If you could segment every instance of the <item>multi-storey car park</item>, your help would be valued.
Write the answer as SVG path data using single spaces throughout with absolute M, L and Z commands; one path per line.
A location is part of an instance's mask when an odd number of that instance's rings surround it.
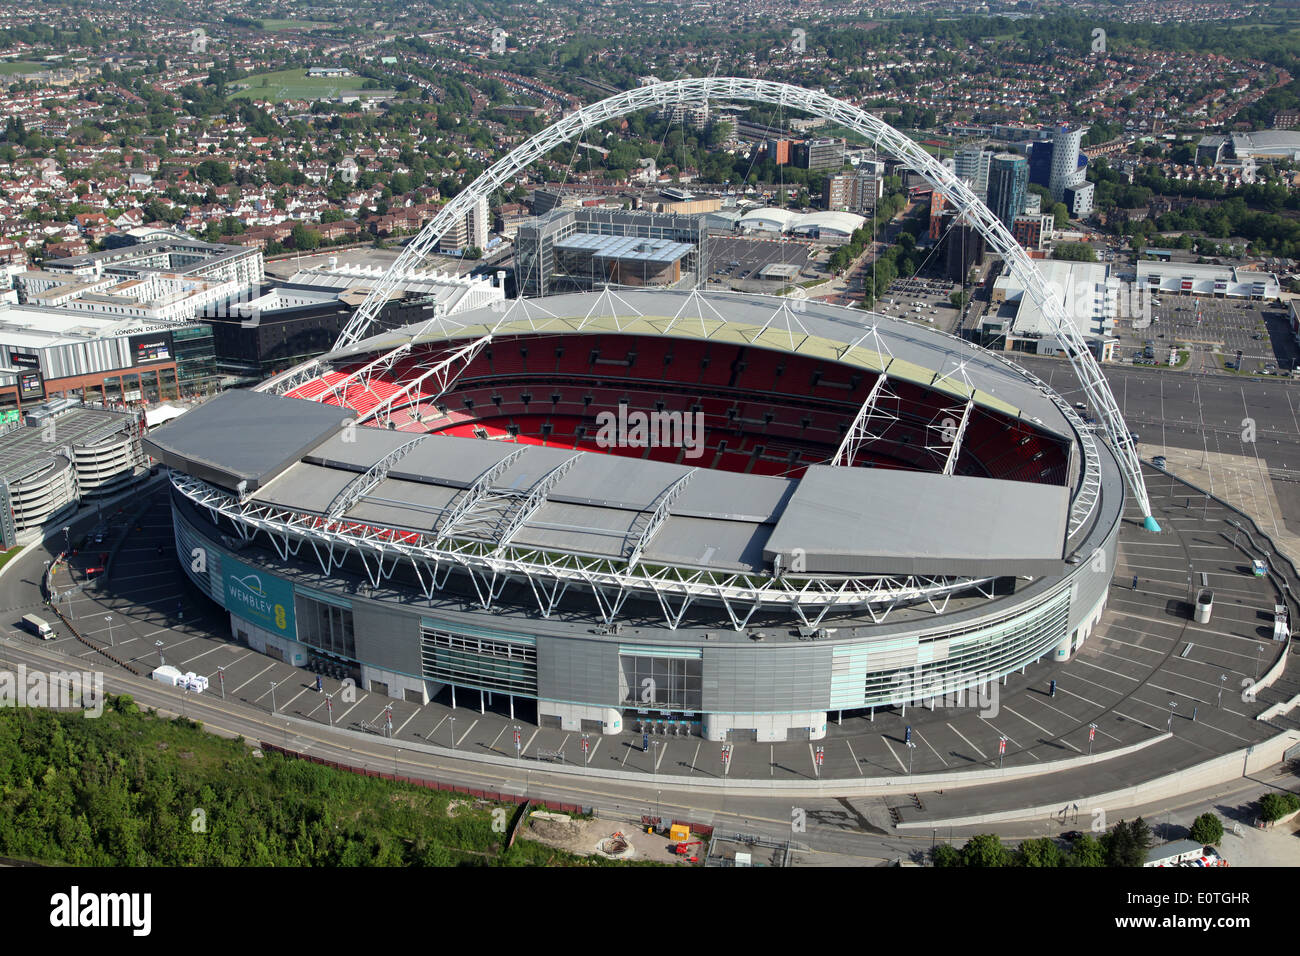
M 120 492 L 147 473 L 141 441 L 142 421 L 137 413 L 83 405 L 72 399 L 57 399 L 28 409 L 24 421 L 7 424 L 0 433 L 0 544 L 6 549 L 33 539 L 43 526 L 70 514 L 78 503 Z
M 1060 396 L 1013 364 L 932 330 L 833 306 L 732 294 L 626 291 L 578 294 L 473 311 L 372 336 L 249 392 L 226 393 L 147 437 L 148 450 L 171 467 L 177 547 L 196 585 L 230 612 L 232 632 L 251 647 L 297 665 L 320 657 L 342 665 L 369 691 L 424 702 L 436 697 L 475 705 L 500 694 L 513 714 L 575 730 L 620 733 L 632 722 L 719 740 L 820 738 L 830 712 L 849 712 L 951 694 L 1051 655 L 1062 661 L 1086 638 L 1104 608 L 1125 490 L 1116 458 Z M 634 429 L 698 422 L 700 441 L 642 445 Z M 611 440 L 600 426 L 613 420 L 633 426 Z

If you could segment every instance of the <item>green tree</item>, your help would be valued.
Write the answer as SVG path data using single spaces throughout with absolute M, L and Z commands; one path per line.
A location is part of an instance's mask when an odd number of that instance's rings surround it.
M 1062 202 L 1057 202 L 1051 208 L 1051 213 L 1054 217 L 1056 230 L 1065 229 L 1069 223 L 1069 211 L 1066 205 Z
M 1144 865 L 1146 853 L 1156 842 L 1149 826 L 1143 818 L 1139 816 L 1130 825 L 1130 831 L 1135 845 L 1142 850 L 1142 856 L 1136 865 Z
M 1222 823 L 1218 816 L 1209 811 L 1197 817 L 1193 823 L 1190 832 L 1191 839 L 1204 845 L 1216 845 L 1223 839 L 1224 831 Z
M 1013 855 L 1001 843 L 996 834 L 980 834 L 971 838 L 961 851 L 962 862 L 964 867 L 1003 867 L 1011 865 Z
M 1145 863 L 1147 851 L 1152 843 L 1150 829 L 1140 817 L 1130 823 L 1122 820 L 1100 841 L 1105 852 L 1106 865 L 1112 867 L 1139 867 Z
M 1055 245 L 1053 251 L 1053 258 L 1061 260 L 1092 262 L 1098 261 L 1094 248 L 1089 243 L 1071 242 L 1062 242 Z
M 1099 841 L 1089 833 L 1082 833 L 1074 839 L 1069 853 L 1066 859 L 1067 865 L 1074 867 L 1098 868 L 1106 865 L 1105 851 Z
M 1060 867 L 1063 863 L 1063 856 L 1056 842 L 1049 838 L 1042 838 L 1023 841 L 1013 857 L 1015 865 L 1025 867 Z
M 1259 800 L 1260 816 L 1267 822 L 1273 822 L 1288 814 L 1300 809 L 1300 799 L 1295 794 L 1287 793 L 1270 792 L 1263 795 Z
M 932 862 L 935 867 L 945 867 L 952 868 L 962 866 L 962 853 L 948 843 L 937 845 L 932 854 Z

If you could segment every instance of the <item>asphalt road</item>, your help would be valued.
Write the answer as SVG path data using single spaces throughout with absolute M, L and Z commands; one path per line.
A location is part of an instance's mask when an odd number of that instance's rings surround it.
M 1300 381 L 1263 378 L 1258 379 L 1107 364 L 1102 367 L 1128 424 L 1142 441 L 1172 447 L 1265 458 L 1272 470 L 1300 470 Z M 1070 365 L 1065 360 L 1018 355 L 1013 359 L 1037 375 L 1071 402 L 1087 400 Z

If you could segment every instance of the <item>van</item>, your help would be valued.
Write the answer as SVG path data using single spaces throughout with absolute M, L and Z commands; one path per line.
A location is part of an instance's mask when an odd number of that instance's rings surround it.
M 25 614 L 21 621 L 22 625 L 33 634 L 45 640 L 53 639 L 56 635 L 50 625 L 43 619 L 33 614 Z

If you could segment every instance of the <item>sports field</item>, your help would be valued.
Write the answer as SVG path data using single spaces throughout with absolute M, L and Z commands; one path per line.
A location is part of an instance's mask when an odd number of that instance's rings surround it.
M 361 90 L 366 78 L 358 76 L 332 77 L 307 77 L 307 70 L 297 69 L 255 75 L 239 82 L 239 90 L 231 94 L 229 98 L 269 99 L 276 102 L 292 99 L 331 99 L 347 93 L 355 92 L 365 96 L 375 96 L 394 92 L 390 90 Z
M 268 18 L 260 20 L 261 29 L 271 32 L 290 31 L 290 30 L 309 31 L 334 27 L 336 24 L 326 22 L 305 20 Z
M 46 64 L 27 61 L 2 61 L 0 65 L 0 75 L 6 76 L 24 73 L 35 73 L 44 70 L 59 69 L 59 64 L 55 63 Z

